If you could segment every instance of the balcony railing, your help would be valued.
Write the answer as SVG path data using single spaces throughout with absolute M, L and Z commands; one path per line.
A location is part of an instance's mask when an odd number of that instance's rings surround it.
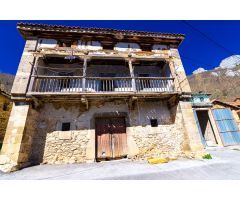
M 115 93 L 130 92 L 174 92 L 173 82 L 173 78 L 159 77 L 161 78 L 149 77 L 141 77 L 143 78 L 138 77 L 134 78 L 128 77 L 91 77 L 73 76 L 69 77 L 69 76 L 63 77 L 65 76 L 32 76 L 32 84 L 29 92 L 36 93 L 91 93 L 96 92 L 98 93 L 111 92 Z

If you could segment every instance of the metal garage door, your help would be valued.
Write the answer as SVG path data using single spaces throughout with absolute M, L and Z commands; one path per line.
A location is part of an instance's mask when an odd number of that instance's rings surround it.
M 240 144 L 240 131 L 233 117 L 232 113 L 230 109 L 214 109 L 213 112 L 214 118 L 217 124 L 218 129 L 224 145 L 233 145 Z

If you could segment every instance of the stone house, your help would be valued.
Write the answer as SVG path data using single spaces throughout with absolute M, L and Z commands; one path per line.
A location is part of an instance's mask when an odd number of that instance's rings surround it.
M 2 86 L 1 84 L 0 91 L 0 149 L 1 149 L 5 133 L 7 126 L 8 120 L 10 115 L 12 103 L 11 102 L 10 94 L 8 94 Z
M 174 34 L 95 28 L 87 28 L 37 24 L 20 23 L 16 26 L 26 42 L 11 93 L 14 103 L 0 157 L 0 166 L 3 171 L 11 171 L 31 165 L 43 163 L 55 164 L 89 162 L 124 158 L 135 159 L 146 159 L 151 157 L 164 156 L 176 157 L 189 155 L 193 157 L 201 155 L 204 151 L 195 121 L 191 101 L 191 91 L 178 50 L 179 46 L 184 39 L 184 34 Z

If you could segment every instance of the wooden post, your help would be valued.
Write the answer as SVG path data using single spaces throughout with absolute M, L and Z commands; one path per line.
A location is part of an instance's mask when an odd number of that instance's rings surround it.
M 134 72 L 132 64 L 132 60 L 130 59 L 129 58 L 128 62 L 130 73 L 130 75 L 132 79 L 132 86 L 134 93 L 136 91 L 136 87 L 135 80 Z
M 82 86 L 82 91 L 86 91 L 86 75 L 87 63 L 87 59 L 88 58 L 84 57 L 83 70 Z
M 37 63 L 38 63 L 39 56 L 37 56 L 36 58 L 35 56 L 33 63 L 34 61 L 31 71 L 30 78 L 28 87 L 27 92 L 32 92 L 32 90 L 34 82 L 35 77 L 32 77 L 32 75 L 35 75 Z

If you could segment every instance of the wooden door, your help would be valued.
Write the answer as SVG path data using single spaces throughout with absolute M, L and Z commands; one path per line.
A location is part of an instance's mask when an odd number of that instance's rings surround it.
M 116 158 L 114 159 L 125 157 L 127 154 L 127 143 L 126 130 L 125 119 L 123 118 L 111 118 L 111 126 L 110 124 L 111 129 L 112 141 L 113 158 Z
M 112 148 L 110 144 L 111 144 L 111 140 L 110 125 L 110 119 L 104 118 L 97 118 L 96 121 L 96 126 L 95 126 L 97 141 L 96 139 L 97 146 L 96 144 L 97 153 L 96 157 L 100 159 L 102 158 L 107 159 L 113 158 L 112 157 Z
M 127 149 L 126 151 L 127 145 L 126 131 L 125 118 L 116 117 L 114 118 L 97 118 L 96 121 L 96 127 L 95 125 L 96 131 L 96 156 L 97 160 L 107 160 L 121 158 L 126 156 L 127 154 Z

